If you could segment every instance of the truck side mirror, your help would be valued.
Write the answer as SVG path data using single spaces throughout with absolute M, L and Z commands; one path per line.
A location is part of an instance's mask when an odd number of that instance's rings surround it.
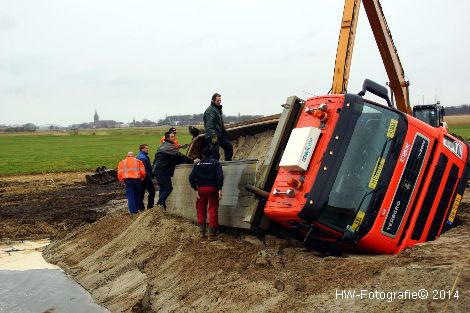
M 379 84 L 369 79 L 365 79 L 363 83 L 362 89 L 363 90 L 357 94 L 360 96 L 364 96 L 367 90 L 368 91 L 372 93 L 379 97 L 385 99 L 389 107 L 393 107 L 390 100 L 388 96 L 388 91 L 386 87 Z

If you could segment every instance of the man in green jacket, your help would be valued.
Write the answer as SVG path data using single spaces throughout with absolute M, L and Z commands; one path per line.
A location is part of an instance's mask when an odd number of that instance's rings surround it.
M 231 161 L 233 154 L 233 148 L 231 144 L 224 126 L 222 109 L 221 100 L 221 94 L 215 93 L 212 97 L 210 106 L 206 110 L 204 113 L 204 120 L 205 136 L 208 146 L 212 149 L 213 157 L 218 160 L 220 159 L 219 146 L 224 150 L 225 161 Z

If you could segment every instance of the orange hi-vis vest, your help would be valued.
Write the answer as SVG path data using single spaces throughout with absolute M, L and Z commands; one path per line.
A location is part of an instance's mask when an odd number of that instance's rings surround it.
M 134 157 L 127 157 L 119 163 L 118 168 L 118 177 L 119 181 L 123 181 L 126 179 L 139 179 L 143 180 L 146 174 L 145 167 L 142 161 L 139 160 Z
M 176 138 L 175 139 L 173 142 L 175 146 L 179 149 L 180 148 L 180 144 L 178 142 Z M 165 136 L 163 136 L 160 141 L 161 145 L 165 140 Z

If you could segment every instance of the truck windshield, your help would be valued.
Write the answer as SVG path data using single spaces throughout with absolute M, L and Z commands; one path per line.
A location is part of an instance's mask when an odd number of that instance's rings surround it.
M 432 108 L 427 108 L 425 109 L 415 109 L 413 113 L 414 117 L 415 117 L 431 126 L 436 127 L 438 126 L 437 119 L 436 109 Z
M 401 116 L 397 113 L 380 106 L 369 103 L 364 103 L 363 109 L 353 129 L 347 131 L 352 131 L 352 135 L 330 192 L 326 205 L 318 219 L 322 223 L 331 226 L 336 229 L 344 230 L 347 226 L 352 224 L 359 210 L 366 212 L 374 193 L 380 189 L 387 189 L 377 184 L 382 175 L 388 175 L 383 170 L 387 160 L 390 156 L 389 152 L 398 133 L 397 128 Z

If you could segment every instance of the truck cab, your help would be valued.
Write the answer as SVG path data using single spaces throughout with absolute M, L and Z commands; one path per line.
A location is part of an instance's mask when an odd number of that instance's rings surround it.
M 264 210 L 265 214 L 275 222 L 299 234 L 314 248 L 337 247 L 343 249 L 360 250 L 373 253 L 397 253 L 406 247 L 422 242 L 436 239 L 446 226 L 453 224 L 469 173 L 468 156 L 468 145 L 451 136 L 444 128 L 435 128 L 392 107 L 369 101 L 362 96 L 351 94 L 335 94 L 311 98 L 307 100 L 292 132 L 279 165 L 278 173 Z
M 422 121 L 434 127 L 446 126 L 444 121 L 445 111 L 443 106 L 441 106 L 439 100 L 436 104 L 421 105 L 417 105 L 413 107 L 413 116 Z

